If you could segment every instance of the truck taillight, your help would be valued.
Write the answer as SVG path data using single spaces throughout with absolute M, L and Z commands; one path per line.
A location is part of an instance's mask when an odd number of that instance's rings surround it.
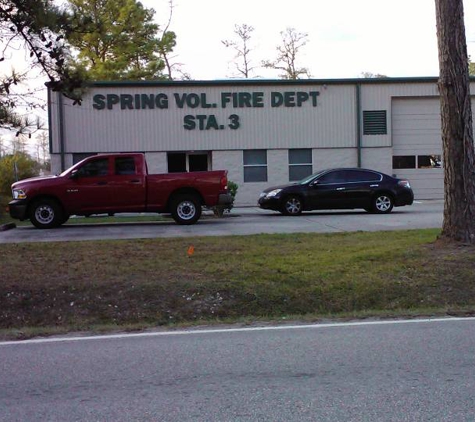
M 227 184 L 228 182 L 227 177 L 226 175 L 221 178 L 221 189 L 223 190 L 227 190 Z

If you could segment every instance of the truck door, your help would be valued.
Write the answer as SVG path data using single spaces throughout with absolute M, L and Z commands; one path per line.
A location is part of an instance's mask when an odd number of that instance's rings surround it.
M 146 184 L 145 169 L 136 161 L 141 159 L 137 156 L 114 156 L 110 157 L 98 157 L 88 161 L 77 170 L 67 187 L 67 197 L 71 212 L 86 213 L 125 212 L 143 211 L 145 207 Z
M 143 211 L 145 207 L 146 197 L 146 179 L 145 170 L 139 161 L 142 158 L 138 156 L 123 156 L 114 158 L 114 175 L 110 183 L 115 193 L 113 202 L 116 209 L 132 212 L 135 211 Z
M 73 174 L 66 186 L 66 191 L 65 195 L 67 207 L 72 214 L 77 213 L 93 213 L 98 211 L 103 212 L 107 211 L 114 199 L 114 188 L 109 184 L 112 164 L 108 157 L 97 157 L 86 162 Z

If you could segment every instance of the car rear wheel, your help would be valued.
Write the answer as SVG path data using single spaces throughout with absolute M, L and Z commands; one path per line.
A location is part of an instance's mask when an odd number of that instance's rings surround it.
M 171 212 L 172 216 L 176 223 L 183 225 L 190 225 L 196 223 L 200 217 L 202 211 L 200 202 L 196 196 L 192 195 L 180 195 L 173 199 L 171 207 Z
M 47 199 L 39 200 L 32 204 L 30 211 L 30 220 L 33 225 L 38 228 L 43 229 L 55 228 L 65 222 L 62 210 L 59 204 L 55 200 Z
M 289 196 L 285 198 L 282 208 L 282 212 L 284 215 L 288 215 L 293 216 L 301 214 L 301 213 L 303 209 L 303 203 L 300 197 L 296 196 Z
M 379 194 L 374 197 L 373 202 L 373 212 L 381 214 L 390 213 L 392 210 L 394 205 L 394 201 L 392 197 L 390 195 L 386 194 Z

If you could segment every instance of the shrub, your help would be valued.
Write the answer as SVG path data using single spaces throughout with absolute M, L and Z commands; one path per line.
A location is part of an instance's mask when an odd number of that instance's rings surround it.
M 231 194 L 232 200 L 231 209 L 233 204 L 237 193 L 238 187 L 238 185 L 234 182 L 229 180 L 227 185 L 229 193 Z
M 39 175 L 39 164 L 27 154 L 19 152 L 12 155 L 7 155 L 0 158 L 0 193 L 10 198 L 11 190 L 11 184 L 17 180 L 20 180 Z
M 213 211 L 216 216 L 221 217 L 224 213 L 225 212 L 230 212 L 233 207 L 238 188 L 238 186 L 235 182 L 231 181 L 228 181 L 227 187 L 230 194 L 232 198 L 232 203 L 227 206 L 217 206 L 213 208 Z

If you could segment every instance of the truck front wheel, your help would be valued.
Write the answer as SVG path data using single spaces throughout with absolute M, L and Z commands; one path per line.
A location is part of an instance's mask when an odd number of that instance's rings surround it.
M 38 228 L 43 229 L 55 228 L 62 224 L 65 220 L 60 205 L 56 201 L 49 199 L 43 199 L 37 201 L 33 203 L 30 209 L 30 220 L 33 225 Z
M 193 195 L 179 195 L 172 200 L 171 207 L 171 212 L 172 216 L 176 223 L 183 225 L 189 225 L 193 224 L 197 222 L 201 215 L 201 205 L 199 200 Z

